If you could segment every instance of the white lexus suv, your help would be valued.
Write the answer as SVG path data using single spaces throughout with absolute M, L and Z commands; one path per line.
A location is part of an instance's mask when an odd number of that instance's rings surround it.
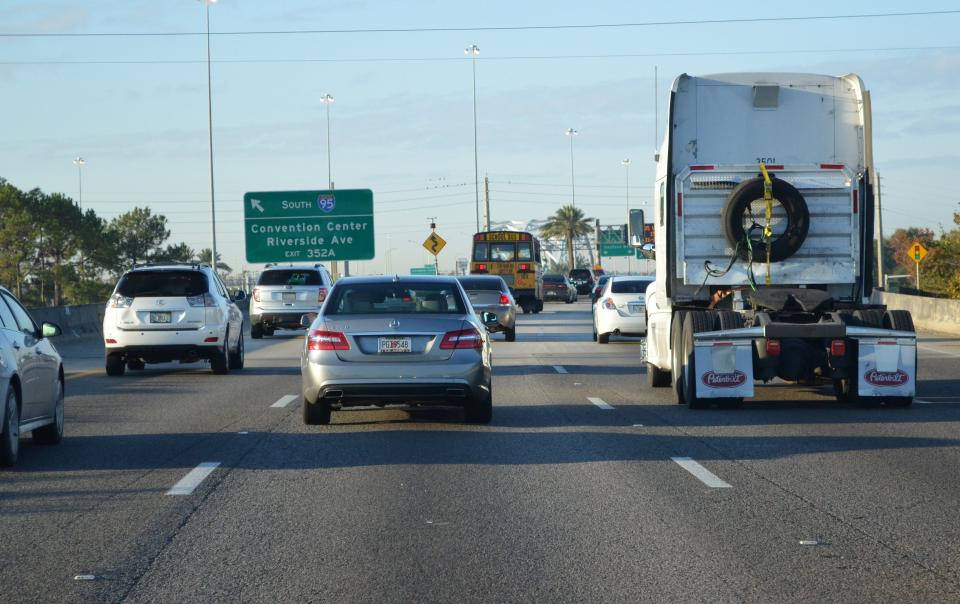
M 246 296 L 240 289 L 231 297 L 222 281 L 207 264 L 186 264 L 166 263 L 138 265 L 122 276 L 107 304 L 103 324 L 106 374 L 112 376 L 124 375 L 125 369 L 142 370 L 146 363 L 180 362 L 189 363 L 207 359 L 214 373 L 224 373 L 244 367 L 243 314 L 234 302 Z

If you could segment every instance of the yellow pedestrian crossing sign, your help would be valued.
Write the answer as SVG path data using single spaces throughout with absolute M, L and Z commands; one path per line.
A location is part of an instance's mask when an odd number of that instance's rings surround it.
M 424 248 L 435 256 L 439 254 L 446 245 L 446 241 L 436 232 L 432 232 L 422 244 Z
M 928 253 L 928 250 L 919 242 L 914 242 L 909 249 L 910 256 L 916 263 L 920 263 L 925 257 Z

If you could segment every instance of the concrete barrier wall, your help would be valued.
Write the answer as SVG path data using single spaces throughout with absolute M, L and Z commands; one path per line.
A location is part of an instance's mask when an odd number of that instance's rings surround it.
M 64 338 L 77 338 L 89 336 L 101 336 L 105 304 L 88 304 L 57 307 L 50 307 L 30 309 L 30 312 L 37 323 L 48 322 L 56 324 L 62 329 Z
M 886 305 L 890 309 L 905 310 L 911 312 L 914 323 L 918 330 L 925 330 L 960 335 L 960 300 L 942 299 L 907 295 L 874 290 L 872 297 L 872 302 Z

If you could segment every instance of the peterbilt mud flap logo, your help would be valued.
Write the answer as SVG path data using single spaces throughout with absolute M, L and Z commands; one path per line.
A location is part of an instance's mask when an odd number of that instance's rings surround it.
M 739 370 L 737 370 L 732 373 L 726 374 L 720 374 L 709 371 L 703 374 L 701 379 L 703 384 L 711 388 L 735 388 L 742 385 L 746 382 L 746 374 Z
M 875 369 L 871 369 L 864 374 L 864 380 L 871 385 L 881 387 L 898 387 L 907 383 L 909 379 L 908 374 L 899 369 L 895 372 L 879 372 Z

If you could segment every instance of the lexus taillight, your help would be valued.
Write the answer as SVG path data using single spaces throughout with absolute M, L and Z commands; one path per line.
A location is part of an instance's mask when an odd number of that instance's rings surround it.
M 844 340 L 840 339 L 836 339 L 831 342 L 830 351 L 831 349 L 831 355 L 837 357 L 842 357 L 846 355 L 846 344 Z
M 615 310 L 616 309 L 616 305 L 612 298 L 605 298 L 602 303 L 604 308 L 611 310 Z
M 127 297 L 121 294 L 117 293 L 112 296 L 111 297 L 107 305 L 111 308 L 129 308 L 133 302 L 133 298 Z
M 260 298 L 260 291 L 258 288 L 254 288 L 252 294 L 252 295 L 254 301 L 259 303 L 261 301 Z
M 307 350 L 317 351 L 330 350 L 349 350 L 350 346 L 344 334 L 341 332 L 322 330 L 311 330 L 307 336 Z
M 500 295 L 499 301 L 499 305 L 508 305 L 510 304 L 510 300 L 506 294 L 502 293 Z
M 766 339 L 765 350 L 767 356 L 774 357 L 780 356 L 781 352 L 781 344 L 779 340 L 775 339 Z
M 318 295 L 318 303 L 322 304 L 325 300 L 327 296 L 327 289 L 323 287 L 322 286 L 319 290 Z
M 205 294 L 194 296 L 188 296 L 186 299 L 188 303 L 191 307 L 213 307 L 217 304 L 210 293 L 203 293 Z
M 482 349 L 482 336 L 477 330 L 471 329 L 460 330 L 447 332 L 442 339 L 440 349 Z

